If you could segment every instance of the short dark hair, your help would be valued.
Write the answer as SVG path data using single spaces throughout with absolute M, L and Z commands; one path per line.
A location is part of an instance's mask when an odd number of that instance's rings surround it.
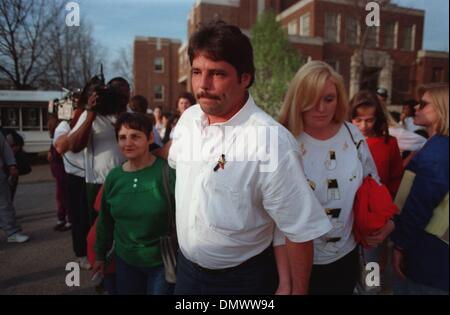
M 248 88 L 254 83 L 255 69 L 253 58 L 253 49 L 249 38 L 236 26 L 228 24 L 220 20 L 214 20 L 206 24 L 201 24 L 199 28 L 191 37 L 189 41 L 188 53 L 191 66 L 195 56 L 200 53 L 205 53 L 207 57 L 215 61 L 225 61 L 232 65 L 236 70 L 240 79 L 243 73 L 247 73 L 251 75 L 251 80 L 247 88 Z
M 116 137 L 117 137 L 120 130 L 123 125 L 130 129 L 138 130 L 144 132 L 148 139 L 153 129 L 153 124 L 151 120 L 147 115 L 140 113 L 122 113 L 119 117 L 115 125 Z
M 148 106 L 148 102 L 146 98 L 144 96 L 140 95 L 136 95 L 131 98 L 131 102 L 133 102 L 136 104 L 137 108 L 137 112 L 145 114 L 147 112 Z
M 354 119 L 357 115 L 357 109 L 361 107 L 375 107 L 375 117 L 376 119 L 374 127 L 374 131 L 377 137 L 384 136 L 385 138 L 385 143 L 387 143 L 389 139 L 389 134 L 387 118 L 384 113 L 383 108 L 378 98 L 375 93 L 369 90 L 361 90 L 350 100 L 351 112 L 351 119 Z
M 191 103 L 189 104 L 194 105 L 196 104 L 196 100 L 193 94 L 189 92 L 184 92 L 180 94 L 177 101 L 178 101 L 182 98 L 188 99 L 187 100 Z

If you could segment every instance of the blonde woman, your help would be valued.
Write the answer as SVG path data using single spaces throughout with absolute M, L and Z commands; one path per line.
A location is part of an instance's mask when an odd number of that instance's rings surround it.
M 357 244 L 352 233 L 353 219 L 352 207 L 355 195 L 364 177 L 370 173 L 378 180 L 377 171 L 364 137 L 356 127 L 346 121 L 348 117 L 348 103 L 342 77 L 323 61 L 312 61 L 303 66 L 297 73 L 290 86 L 281 112 L 280 121 L 297 139 L 303 159 L 304 170 L 310 185 L 317 198 L 321 203 L 333 226 L 330 232 L 314 241 L 314 264 L 312 270 L 310 284 L 310 294 L 352 294 L 357 281 L 359 268 Z M 384 238 L 380 236 L 373 245 L 380 243 Z M 360 145 L 358 150 L 353 140 Z
M 448 231 L 449 226 L 448 213 L 449 167 L 449 94 L 448 83 L 428 85 L 422 88 L 420 105 L 416 106 L 415 124 L 425 127 L 430 137 L 423 148 L 417 153 L 408 165 L 405 175 L 413 179 L 409 193 L 401 210 L 401 214 L 396 221 L 396 228 L 391 238 L 394 243 L 393 263 L 394 269 L 402 281 L 397 282 L 394 286 L 394 294 L 449 294 L 449 264 Z

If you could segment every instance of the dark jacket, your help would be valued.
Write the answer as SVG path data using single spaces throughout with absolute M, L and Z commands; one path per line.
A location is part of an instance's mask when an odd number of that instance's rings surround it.
M 449 188 L 449 137 L 437 135 L 429 139 L 425 145 L 409 163 L 407 169 L 416 175 L 400 216 L 396 219 L 396 227 L 391 237 L 393 243 L 404 250 L 405 270 L 405 275 L 412 280 L 417 283 L 448 291 L 449 287 L 449 251 L 448 244 L 436 236 L 424 231 L 433 216 L 433 211 L 443 199 L 448 192 Z

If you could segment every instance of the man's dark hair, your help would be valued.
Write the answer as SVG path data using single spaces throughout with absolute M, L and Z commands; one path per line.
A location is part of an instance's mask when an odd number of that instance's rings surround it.
M 115 125 L 116 137 L 117 137 L 120 130 L 122 126 L 124 126 L 130 129 L 138 130 L 144 132 L 147 138 L 148 138 L 153 129 L 153 124 L 151 120 L 147 115 L 140 113 L 122 113 L 119 117 Z
M 183 98 L 187 99 L 190 103 L 191 105 L 195 105 L 196 104 L 196 100 L 194 96 L 194 95 L 189 92 L 184 92 L 180 94 L 178 98 L 178 102 L 181 98 Z
M 134 110 L 137 112 L 145 114 L 147 111 L 148 107 L 148 103 L 147 99 L 144 96 L 140 95 L 136 95 L 131 98 L 131 104 L 132 102 L 135 106 Z
M 231 25 L 219 20 L 215 20 L 206 24 L 202 24 L 199 28 L 191 37 L 189 41 L 188 53 L 191 66 L 195 56 L 203 53 L 209 58 L 215 61 L 225 61 L 232 65 L 236 70 L 239 78 L 241 78 L 242 74 L 247 73 L 251 75 L 251 80 L 247 88 L 253 84 L 255 73 L 255 68 L 253 58 L 253 49 L 249 39 L 237 26 Z

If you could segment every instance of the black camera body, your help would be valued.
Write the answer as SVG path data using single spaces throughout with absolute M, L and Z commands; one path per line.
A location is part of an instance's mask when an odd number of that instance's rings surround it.
M 103 68 L 101 65 L 101 71 L 100 75 L 95 76 L 88 82 L 89 87 L 88 96 L 95 92 L 97 96 L 95 104 L 91 109 L 93 111 L 103 115 L 107 115 L 112 114 L 117 112 L 116 108 L 119 108 L 121 100 L 121 96 L 112 86 L 105 84 L 105 81 L 103 73 Z

